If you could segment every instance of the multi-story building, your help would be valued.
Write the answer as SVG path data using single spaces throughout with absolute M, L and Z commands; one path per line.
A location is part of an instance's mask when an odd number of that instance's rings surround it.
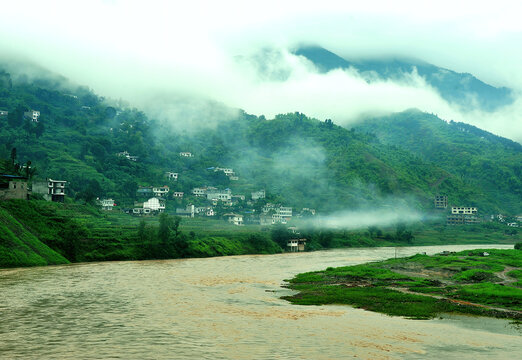
M 113 199 L 103 199 L 99 201 L 100 205 L 102 208 L 102 210 L 106 210 L 111 211 L 116 204 L 115 204 Z
M 153 187 L 152 191 L 156 197 L 164 197 L 168 194 L 170 190 L 168 186 L 162 186 L 158 187 Z
M 39 116 L 40 116 L 40 112 L 35 110 L 29 110 L 31 111 L 24 112 L 24 117 L 29 119 L 33 122 L 38 122 Z
M 434 205 L 436 209 L 446 209 L 448 206 L 448 197 L 444 195 L 436 195 L 434 199 Z
M 150 199 L 143 203 L 143 209 L 151 209 L 149 210 L 154 211 L 163 212 L 165 209 L 165 203 L 163 200 L 156 198 L 150 198 Z
M 177 181 L 178 179 L 179 174 L 174 172 L 166 172 L 165 174 L 168 180 L 171 181 Z
M 480 223 L 480 221 L 475 215 L 463 214 L 452 214 L 447 216 L 447 224 L 450 225 L 467 225 Z
M 193 195 L 202 197 L 206 195 L 207 189 L 206 187 L 202 188 L 194 188 L 192 191 L 192 193 Z
M 264 188 L 263 190 L 256 191 L 251 193 L 251 196 L 252 200 L 256 201 L 260 199 L 264 199 L 266 195 Z
M 115 154 L 120 157 L 123 157 L 131 161 L 137 162 L 138 158 L 138 156 L 134 156 L 129 154 L 127 151 L 125 151 Z
M 242 215 L 231 213 L 227 214 L 224 214 L 224 216 L 227 220 L 229 222 L 235 225 L 239 226 L 243 225 L 243 215 Z
M 477 208 L 475 207 L 462 207 L 452 206 L 451 211 L 452 214 L 459 214 L 472 215 L 476 215 L 477 213 Z
M 65 194 L 65 187 L 67 182 L 62 180 L 58 180 L 48 179 L 47 182 L 33 182 L 32 189 L 32 193 L 37 193 L 43 195 L 44 199 L 48 201 L 59 202 L 64 202 Z

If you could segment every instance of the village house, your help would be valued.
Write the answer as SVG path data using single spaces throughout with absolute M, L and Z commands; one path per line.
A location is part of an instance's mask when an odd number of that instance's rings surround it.
M 243 195 L 232 195 L 231 198 L 234 202 L 243 201 L 245 200 L 245 196 Z
M 173 172 L 166 172 L 165 174 L 168 180 L 171 181 L 177 181 L 178 179 L 178 175 L 180 174 Z
M 215 189 L 209 190 L 211 189 L 207 189 L 206 194 L 207 200 L 218 200 L 226 202 L 231 201 L 232 194 L 231 190 L 229 188 L 222 190 Z
M 123 157 L 131 161 L 137 162 L 138 158 L 138 156 L 134 156 L 129 154 L 127 151 L 125 151 L 115 154 L 119 157 Z
M 259 217 L 259 223 L 261 226 L 265 226 L 272 225 L 272 217 L 269 215 L 265 214 L 261 214 Z
M 452 206 L 451 209 L 451 214 L 458 214 L 473 215 L 477 214 L 477 208 L 475 207 L 462 207 Z
M 300 252 L 305 251 L 306 241 L 306 239 L 302 238 L 304 239 L 292 239 L 288 240 L 287 245 L 287 249 L 291 252 Z
M 40 114 L 40 112 L 35 110 L 29 110 L 31 111 L 24 112 L 24 118 L 30 119 L 33 122 L 38 122 Z
M 192 194 L 199 197 L 202 197 L 206 195 L 207 189 L 206 187 L 201 187 L 203 188 L 195 188 L 192 190 Z
M 164 197 L 168 194 L 170 189 L 169 188 L 168 186 L 161 186 L 159 187 L 153 187 L 152 191 L 156 197 Z
M 37 193 L 43 195 L 44 199 L 48 201 L 59 202 L 64 202 L 65 194 L 65 187 L 67 182 L 62 180 L 58 180 L 48 179 L 47 182 L 33 182 L 32 187 L 32 192 Z
M 226 220 L 227 218 L 227 221 L 237 226 L 239 226 L 243 225 L 243 215 L 231 213 L 229 213 L 223 215 Z
M 183 198 L 184 194 L 184 192 L 173 192 L 173 195 L 171 195 L 175 198 L 179 198 L 179 199 Z
M 275 211 L 275 205 L 271 203 L 267 203 L 262 209 L 262 212 L 266 214 L 267 213 L 271 211 Z
M 275 212 L 272 216 L 272 220 L 273 224 L 280 223 L 285 224 L 291 219 L 292 215 L 292 207 L 287 207 L 279 206 L 281 207 L 275 208 Z
M 27 200 L 31 192 L 28 187 L 27 179 L 28 178 L 14 175 L 0 175 L 0 200 L 20 199 Z
M 98 201 L 103 211 L 104 210 L 111 211 L 116 204 L 115 204 L 113 199 L 103 199 Z
M 144 196 L 149 197 L 147 196 L 152 196 L 153 192 L 153 187 L 151 186 L 139 186 L 136 192 L 138 196 Z
M 176 214 L 177 216 L 194 218 L 195 212 L 195 206 L 191 204 L 189 205 L 187 205 L 186 208 L 177 208 L 176 210 Z
M 193 154 L 190 152 L 181 152 L 178 154 L 182 157 L 193 157 Z
M 151 211 L 163 212 L 165 209 L 165 201 L 162 199 L 158 199 L 160 198 L 153 197 L 143 203 L 143 209 L 148 209 Z
M 447 221 L 447 225 L 468 225 L 480 223 L 480 221 L 475 215 L 463 214 L 451 214 L 446 217 Z
M 7 117 L 8 115 L 8 111 L 2 110 L 0 110 L 0 117 Z
M 448 206 L 448 196 L 442 195 L 436 195 L 434 199 L 434 207 L 437 209 L 446 209 Z
M 308 214 L 315 216 L 316 214 L 316 210 L 311 208 L 303 208 L 300 214 L 302 216 L 304 216 Z
M 266 196 L 265 189 L 257 191 L 251 193 L 251 196 L 252 200 L 256 201 L 260 199 L 264 199 Z

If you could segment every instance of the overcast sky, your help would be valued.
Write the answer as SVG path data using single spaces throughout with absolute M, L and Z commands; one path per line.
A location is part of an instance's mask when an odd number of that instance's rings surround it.
M 321 119 L 332 118 L 337 123 L 349 125 L 362 114 L 383 113 L 414 107 L 437 114 L 447 120 L 463 121 L 522 142 L 522 101 L 519 95 L 522 90 L 522 1 L 433 1 L 431 5 L 416 1 L 368 1 L 351 4 L 347 1 L 213 1 L 123 1 L 118 0 L 58 1 L 2 1 L 2 20 L 0 24 L 0 53 L 5 57 L 31 60 L 80 84 L 89 86 L 101 95 L 125 99 L 142 108 L 182 106 L 180 98 L 194 97 L 212 100 L 259 115 L 272 116 L 277 113 L 299 111 Z M 349 59 L 390 55 L 413 57 L 460 72 L 468 72 L 491 85 L 512 87 L 517 93 L 516 103 L 493 114 L 479 112 L 463 113 L 451 107 L 415 74 L 407 75 L 402 81 L 367 83 L 354 71 L 336 71 L 322 76 L 306 60 L 290 55 L 287 50 L 301 43 L 315 43 Z M 249 61 L 238 61 L 238 55 L 246 59 L 267 48 L 277 49 L 267 66 L 276 72 L 287 72 L 287 81 L 277 81 L 261 76 Z M 184 122 L 177 112 L 165 111 L 164 116 L 172 116 L 172 122 Z

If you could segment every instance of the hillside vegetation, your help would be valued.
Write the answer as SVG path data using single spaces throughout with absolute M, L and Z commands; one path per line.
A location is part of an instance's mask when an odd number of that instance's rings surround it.
M 31 79 L 23 76 L 12 77 L 3 71 L 0 86 L 0 108 L 9 111 L 9 116 L 0 123 L 0 157 L 7 158 L 14 147 L 22 164 L 29 159 L 36 170 L 35 178 L 51 177 L 68 181 L 68 197 L 88 203 L 97 197 L 113 197 L 119 205 L 131 206 L 137 198 L 136 191 L 139 185 L 162 185 L 167 183 L 164 172 L 173 171 L 180 174 L 178 182 L 170 183 L 171 191 L 181 191 L 190 196 L 193 187 L 209 185 L 221 188 L 230 187 L 234 194 L 244 194 L 248 198 L 251 191 L 267 189 L 267 201 L 283 203 L 289 206 L 315 208 L 324 213 L 342 209 L 382 205 L 395 206 L 402 203 L 421 209 L 431 209 L 434 194 L 447 194 L 452 202 L 462 205 L 478 205 L 483 212 L 508 212 L 514 215 L 522 211 L 520 197 L 520 166 L 522 155 L 515 143 L 490 135 L 481 142 L 472 131 L 459 134 L 427 131 L 411 135 L 400 126 L 387 128 L 392 141 L 379 135 L 376 129 L 367 127 L 348 130 L 334 124 L 331 120 L 321 121 L 299 113 L 281 114 L 270 120 L 241 112 L 224 119 L 214 128 L 195 130 L 189 134 L 178 131 L 169 122 L 148 118 L 144 113 L 98 96 L 87 88 L 72 86 L 63 79 L 49 75 Z M 221 173 L 208 170 L 216 166 L 233 168 L 239 177 L 239 181 L 232 181 Z M 42 113 L 37 124 L 23 118 L 23 111 L 35 108 Z M 199 200 L 186 195 L 183 200 L 173 200 L 167 211 Z M 135 162 L 116 155 L 123 150 L 139 159 Z M 432 156 L 417 150 L 418 144 L 427 144 Z M 178 155 L 183 151 L 190 151 L 195 155 L 187 159 Z M 489 151 L 489 143 L 494 144 L 494 153 Z M 243 203 L 236 211 L 247 210 Z M 408 112 L 398 117 L 410 117 Z

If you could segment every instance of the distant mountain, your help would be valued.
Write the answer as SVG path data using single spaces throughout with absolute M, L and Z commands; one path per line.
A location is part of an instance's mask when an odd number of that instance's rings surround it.
M 297 48 L 294 53 L 308 59 L 322 72 L 328 72 L 335 69 L 346 69 L 351 67 L 357 70 L 370 82 L 376 77 L 382 79 L 394 79 L 402 77 L 404 73 L 411 73 L 415 68 L 420 76 L 424 77 L 429 85 L 436 89 L 443 99 L 451 103 L 459 105 L 464 109 L 479 108 L 486 111 L 493 111 L 501 107 L 508 105 L 513 102 L 512 91 L 505 87 L 495 87 L 485 83 L 468 73 L 459 73 L 430 64 L 422 61 L 398 58 L 380 59 L 370 59 L 354 61 L 345 59 L 321 47 L 315 46 Z
M 381 143 L 403 149 L 430 162 L 456 176 L 466 183 L 480 190 L 485 196 L 498 199 L 498 203 L 512 204 L 511 210 L 515 212 L 521 211 L 520 206 L 522 202 L 522 144 L 495 135 L 471 125 L 452 121 L 448 123 L 433 115 L 416 110 L 409 110 L 404 112 L 367 120 L 355 127 L 356 130 L 375 135 Z

